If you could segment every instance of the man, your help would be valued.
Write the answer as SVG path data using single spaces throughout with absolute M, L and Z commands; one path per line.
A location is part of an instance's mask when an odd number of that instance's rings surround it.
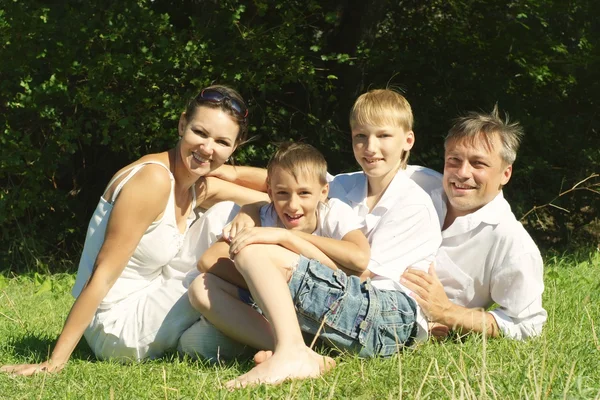
M 540 334 L 547 317 L 546 311 L 542 308 L 543 276 L 543 262 L 537 246 L 515 217 L 503 196 L 502 188 L 508 183 L 523 132 L 519 124 L 500 119 L 497 107 L 490 114 L 472 113 L 456 120 L 445 141 L 445 161 L 442 187 L 429 191 L 439 214 L 443 240 L 437 256 L 435 268 L 431 267 L 428 273 L 414 269 L 406 270 L 401 281 L 414 292 L 414 297 L 430 321 L 464 332 L 479 332 L 494 337 L 501 335 L 520 340 Z M 412 179 L 423 178 L 429 187 L 435 178 L 430 171 L 412 168 Z M 491 311 L 485 311 L 495 303 L 499 306 Z

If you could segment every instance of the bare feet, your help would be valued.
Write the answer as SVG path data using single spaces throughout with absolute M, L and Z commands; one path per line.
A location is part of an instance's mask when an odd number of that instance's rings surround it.
M 273 352 L 270 350 L 261 350 L 255 354 L 253 359 L 255 364 L 259 364 L 265 361 L 273 355 Z
M 252 369 L 248 373 L 244 374 L 233 380 L 229 381 L 226 385 L 228 389 L 237 389 L 252 385 L 263 384 L 278 385 L 286 380 L 295 379 L 302 379 L 318 377 L 335 366 L 335 361 L 329 357 L 322 356 L 305 346 L 299 348 L 281 349 L 271 354 L 271 356 L 263 359 Z

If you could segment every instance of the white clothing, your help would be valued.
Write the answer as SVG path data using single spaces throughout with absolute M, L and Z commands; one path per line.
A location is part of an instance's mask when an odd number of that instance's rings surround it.
M 190 228 L 187 236 L 190 240 L 186 240 L 180 257 L 169 264 L 174 266 L 181 271 L 186 271 L 187 265 L 187 272 L 183 280 L 183 284 L 187 288 L 200 273 L 197 268 L 197 264 L 205 251 L 222 237 L 222 231 L 226 224 L 232 221 L 238 213 L 241 207 L 231 201 L 223 201 L 214 205 L 205 212 L 201 221 L 199 221 Z
M 349 232 L 355 230 L 360 230 L 362 227 L 362 220 L 354 214 L 353 210 L 346 204 L 338 199 L 331 198 L 327 203 L 320 202 L 317 208 L 317 228 L 312 234 L 318 236 L 340 240 Z M 272 203 L 261 206 L 260 212 L 261 226 L 268 227 L 280 227 L 284 228 L 284 224 L 280 220 Z
M 432 192 L 438 189 L 442 186 L 442 179 L 443 175 L 435 170 L 426 167 L 415 165 L 408 165 L 404 171 L 407 176 L 416 183 L 427 193 L 431 196 Z M 435 209 L 437 210 L 439 214 L 439 210 Z
M 442 232 L 443 241 L 436 258 L 436 272 L 450 300 L 457 305 L 469 308 L 487 308 L 495 303 L 499 306 L 491 312 L 494 316 L 499 327 L 505 336 L 520 340 L 540 334 L 548 313 L 542 308 L 543 278 L 543 263 L 539 250 L 530 236 L 513 214 L 501 191 L 492 201 L 480 209 L 468 215 L 456 218 L 452 225 Z M 446 213 L 446 198 L 442 187 L 433 193 L 434 202 L 440 211 L 440 220 L 444 220 Z
M 230 360 L 240 357 L 250 358 L 256 351 L 226 336 L 203 317 L 202 317 L 182 333 L 178 342 L 178 351 L 192 358 L 200 358 L 207 361 Z M 204 251 L 222 237 L 222 231 L 226 224 L 232 221 L 241 208 L 232 201 L 224 201 L 216 204 L 205 212 L 202 220 L 192 226 L 188 234 L 190 240 L 186 240 L 186 246 L 190 244 L 189 248 L 185 251 L 187 262 L 193 268 L 186 274 L 183 284 L 187 288 L 200 273 L 196 266 Z
M 90 346 L 98 358 L 105 359 L 109 358 L 130 361 L 159 356 L 166 350 L 175 347 L 180 334 L 199 318 L 200 314 L 190 306 L 185 287 L 180 279 L 169 279 L 170 275 L 164 271 L 169 262 L 175 259 L 184 243 L 184 238 L 189 226 L 194 220 L 195 214 L 191 213 L 184 233 L 180 233 L 175 216 L 174 177 L 163 163 L 152 161 L 139 164 L 118 175 L 107 187 L 124 174 L 128 173 L 116 188 L 110 202 L 101 197 L 97 207 L 90 221 L 74 287 L 72 293 L 74 297 L 78 297 L 91 275 L 96 259 L 104 241 L 105 231 L 114 203 L 124 185 L 144 166 L 150 164 L 161 165 L 169 174 L 171 185 L 170 195 L 162 217 L 148 227 L 122 273 L 100 304 L 93 319 L 84 334 Z M 195 194 L 192 189 L 192 210 L 195 206 Z
M 410 295 L 410 290 L 399 283 L 400 277 L 409 266 L 426 271 L 434 260 L 441 241 L 439 220 L 431 199 L 422 189 L 403 172 L 399 171 L 392 180 L 379 201 L 370 212 L 366 203 L 368 186 L 367 176 L 362 172 L 358 172 L 338 175 L 330 182 L 330 197 L 338 198 L 351 206 L 356 215 L 364 219 L 363 232 L 367 238 L 371 247 L 371 259 L 367 268 L 376 275 L 372 280 L 373 286 L 383 290 L 401 290 Z M 417 321 L 419 328 L 416 339 L 420 341 L 427 338 L 428 324 L 417 304 Z

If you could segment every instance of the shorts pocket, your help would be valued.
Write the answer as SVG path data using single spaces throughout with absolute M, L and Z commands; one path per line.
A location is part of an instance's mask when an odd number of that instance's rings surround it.
M 334 304 L 336 304 L 345 291 L 345 276 L 341 277 L 336 271 L 332 270 L 316 261 L 310 260 L 304 279 L 297 293 L 295 300 L 295 304 L 298 312 L 308 317 L 317 321 L 321 321 Z
M 377 343 L 375 351 L 376 355 L 382 357 L 387 357 L 393 355 L 403 348 L 405 343 L 407 342 L 414 327 L 414 322 L 407 324 L 402 323 L 390 324 L 380 324 L 377 328 Z

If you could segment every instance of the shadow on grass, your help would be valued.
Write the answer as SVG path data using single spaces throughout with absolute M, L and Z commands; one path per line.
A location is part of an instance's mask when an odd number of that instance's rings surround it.
M 40 361 L 46 360 L 49 356 L 56 343 L 56 338 L 51 338 L 46 336 L 30 335 L 25 335 L 25 336 L 10 339 L 7 344 L 8 349 L 11 349 L 14 356 L 26 358 L 34 358 Z M 97 360 L 85 340 L 80 340 L 80 341 L 71 355 L 71 359 L 82 360 L 92 362 L 96 362 Z

